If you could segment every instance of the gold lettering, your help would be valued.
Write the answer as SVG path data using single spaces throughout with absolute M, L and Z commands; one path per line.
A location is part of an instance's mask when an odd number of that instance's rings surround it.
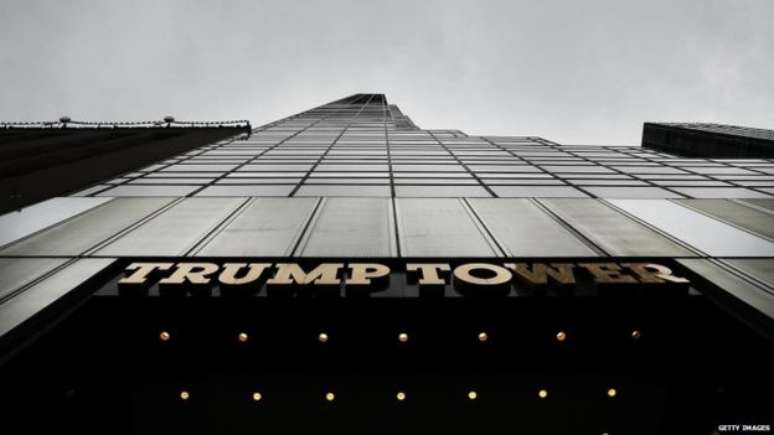
M 383 278 L 390 275 L 390 268 L 382 264 L 368 263 L 350 263 L 349 267 L 351 271 L 351 277 L 346 280 L 344 284 L 351 285 L 370 285 L 373 279 Z
M 235 286 L 248 284 L 257 281 L 262 275 L 266 268 L 270 267 L 271 263 L 224 263 L 223 269 L 218 278 L 218 281 L 222 284 Z M 247 272 L 241 277 L 237 277 L 237 275 L 241 269 L 246 267 L 248 268 Z
M 621 272 L 621 267 L 614 263 L 579 263 L 578 266 L 585 268 L 593 275 L 595 282 L 603 284 L 628 283 L 637 283 L 637 281 L 634 277 Z
M 451 270 L 450 265 L 445 263 L 410 263 L 406 265 L 406 270 L 410 272 L 420 272 L 420 277 L 418 283 L 421 285 L 445 285 L 447 281 L 439 276 L 439 272 L 443 271 L 447 272 Z
M 543 263 L 533 263 L 531 271 L 528 263 L 509 263 L 503 265 L 514 272 L 529 284 L 547 284 L 549 276 L 553 280 L 561 284 L 575 284 L 575 277 L 573 271 L 574 265 L 571 263 L 553 263 L 549 266 Z
M 159 284 L 184 284 L 205 285 L 210 283 L 210 279 L 208 276 L 220 270 L 217 264 L 209 263 L 177 263 L 177 268 L 170 276 L 159 281 Z
M 642 283 L 662 283 L 666 281 L 674 283 L 689 283 L 688 279 L 672 275 L 672 270 L 665 266 L 659 264 L 649 263 L 626 263 L 621 266 L 627 267 L 633 271 L 639 278 Z
M 149 276 L 153 271 L 160 270 L 168 270 L 175 265 L 173 263 L 133 263 L 126 267 L 126 271 L 136 271 L 129 276 L 125 277 L 118 281 L 118 284 L 123 285 L 138 285 L 145 284 Z
M 459 266 L 455 268 L 453 273 L 455 278 L 470 284 L 479 285 L 501 285 L 509 282 L 512 278 L 512 274 L 509 270 L 497 265 L 482 263 L 467 263 Z M 483 278 L 472 275 L 471 272 L 477 269 L 485 270 L 494 273 L 494 276 L 487 278 Z
M 297 264 L 293 263 L 277 263 L 277 271 L 272 279 L 267 280 L 267 284 L 304 284 L 327 285 L 336 285 L 340 283 L 338 276 L 339 271 L 344 265 L 340 263 L 325 263 L 321 264 L 311 271 L 307 273 Z

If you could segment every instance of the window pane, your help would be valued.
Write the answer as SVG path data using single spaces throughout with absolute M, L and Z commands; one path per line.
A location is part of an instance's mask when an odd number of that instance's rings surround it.
M 398 222 L 398 231 L 402 255 L 408 257 L 440 257 L 444 256 L 477 257 L 502 256 L 480 226 L 474 221 L 472 215 L 460 199 L 444 198 L 396 198 Z
M 769 198 L 772 196 L 763 193 L 743 188 L 697 188 L 684 187 L 680 188 L 674 188 L 672 189 L 690 197 L 699 198 Z
M 119 198 L 42 232 L 25 239 L 1 251 L 2 255 L 80 255 L 135 223 L 172 201 L 170 198 Z
M 499 197 L 588 197 L 584 193 L 572 187 L 566 186 L 493 186 L 492 189 Z
M 391 200 L 386 198 L 326 198 L 299 249 L 299 256 L 326 257 L 378 257 L 395 256 L 397 252 Z
M 584 187 L 584 190 L 600 198 L 680 198 L 681 196 L 664 189 L 653 187 Z
M 680 200 L 679 203 L 698 210 L 762 235 L 774 239 L 774 215 L 748 207 L 732 201 L 719 199 L 692 199 L 688 200 Z
M 256 198 L 245 207 L 239 214 L 220 231 L 210 238 L 195 255 L 200 256 L 289 256 L 309 219 L 318 200 L 313 198 Z
M 531 201 L 526 199 L 469 199 L 470 203 L 484 224 L 491 232 L 500 245 L 505 251 L 506 256 L 531 257 L 566 257 L 570 256 L 589 257 L 599 256 L 596 252 L 581 241 Z
M 395 186 L 395 195 L 401 197 L 492 197 L 483 187 L 477 185 L 454 185 L 434 186 L 430 185 L 416 186 L 408 186 L 402 185 L 400 186 Z
M 542 199 L 538 201 L 544 204 L 576 230 L 612 256 L 691 256 L 695 254 L 653 231 L 625 216 L 598 200 L 584 199 Z
M 97 196 L 127 197 L 132 196 L 159 196 L 164 197 L 185 196 L 199 189 L 201 186 L 187 185 L 165 185 L 161 186 L 139 185 L 122 185 L 100 193 Z
M 113 256 L 177 256 L 185 254 L 203 237 L 216 227 L 232 212 L 240 205 L 246 201 L 241 198 L 187 198 L 96 252 L 100 255 Z
M 66 198 L 54 198 L 0 216 L 0 246 L 2 246 L 84 212 L 111 200 L 111 198 L 92 198 L 68 197 Z
M 248 196 L 288 196 L 296 186 L 293 185 L 216 185 L 205 188 L 194 196 L 196 197 L 219 196 L 239 196 L 243 197 Z
M 50 258 L 46 259 L 18 258 L 6 258 L 0 260 L 0 300 L 17 289 L 29 283 L 57 267 L 65 263 L 69 259 L 54 259 Z
M 613 199 L 609 201 L 618 207 L 686 243 L 695 247 L 711 256 L 738 256 L 742 257 L 753 256 L 774 256 L 774 243 L 753 235 L 745 231 L 733 227 L 675 203 L 665 200 L 649 200 Z
M 370 196 L 387 197 L 391 196 L 391 191 L 389 186 L 371 185 L 367 186 L 349 185 L 310 185 L 306 184 L 301 186 L 295 196 Z

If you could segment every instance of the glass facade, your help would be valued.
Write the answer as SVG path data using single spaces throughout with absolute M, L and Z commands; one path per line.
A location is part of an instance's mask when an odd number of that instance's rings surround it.
M 256 128 L 253 132 L 201 147 L 117 178 L 76 194 L 81 196 L 286 196 L 465 197 L 566 197 L 621 198 L 774 198 L 766 188 L 774 186 L 774 161 L 770 159 L 690 159 L 639 147 L 561 145 L 539 137 L 469 136 L 460 131 L 420 130 L 382 96 L 369 94 L 350 97 Z
M 479 433 L 482 421 L 505 421 L 518 414 L 529 433 L 657 433 L 662 428 L 692 427 L 679 413 L 687 409 L 700 420 L 724 413 L 706 411 L 717 378 L 732 386 L 757 384 L 774 359 L 763 343 L 774 316 L 774 158 L 690 158 L 636 146 L 562 145 L 536 136 L 470 136 L 458 130 L 422 130 L 381 94 L 357 94 L 176 155 L 57 198 L 0 217 L 0 335 L 27 341 L 56 307 L 76 319 L 57 329 L 68 340 L 81 336 L 77 347 L 88 365 L 53 342 L 56 377 L 79 373 L 71 388 L 75 405 L 111 406 L 102 389 L 125 388 L 118 414 L 131 407 L 133 428 L 119 433 L 179 430 L 197 433 L 202 418 L 234 418 L 244 429 L 284 424 L 298 432 L 308 421 L 331 428 L 356 417 L 398 425 L 397 434 L 419 421 L 436 422 L 447 429 Z M 129 291 L 122 283 L 134 263 L 160 266 L 149 277 L 185 264 L 192 272 L 175 285 L 160 282 Z M 427 283 L 410 278 L 410 264 L 435 265 L 438 275 Z M 231 264 L 230 275 L 209 287 L 197 273 Z M 262 268 L 287 266 L 289 288 L 262 275 Z M 46 361 L 23 359 L 21 370 L 41 372 Z M 434 418 L 399 413 L 412 401 Z M 203 397 L 224 409 L 183 408 Z M 467 263 L 490 271 L 479 276 L 460 268 Z M 253 274 L 255 279 L 242 294 L 233 289 Z M 114 409 L 82 413 L 116 419 Z M 489 286 L 484 296 L 470 290 L 471 282 Z M 754 383 L 738 378 L 753 364 Z M 20 381 L 13 391 L 39 391 Z M 57 397 L 41 407 L 63 408 Z M 759 403 L 737 398 L 722 403 Z M 88 372 L 99 358 L 98 376 Z M 333 415 L 333 402 L 346 412 Z M 230 421 L 217 427 L 231 433 Z
M 3 226 L 1 255 L 138 256 L 180 255 L 206 257 L 282 255 L 306 257 L 410 257 L 415 256 L 508 257 L 763 257 L 774 256 L 772 213 L 774 197 L 767 192 L 774 183 L 774 159 L 685 158 L 641 147 L 560 145 L 537 136 L 469 136 L 457 130 L 422 130 L 380 94 L 359 94 L 306 111 L 145 167 L 81 191 L 1 218 L 12 224 Z

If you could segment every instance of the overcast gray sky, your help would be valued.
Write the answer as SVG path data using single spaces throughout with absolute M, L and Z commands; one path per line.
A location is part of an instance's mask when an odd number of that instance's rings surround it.
M 774 129 L 774 0 L 606 1 L 304 1 L 60 1 L 6 0 L 0 2 L 0 120 L 51 120 L 65 114 L 80 120 L 150 120 L 169 114 L 188 120 L 250 119 L 256 126 L 356 92 L 383 92 L 422 128 L 457 128 L 471 134 L 538 135 L 563 143 L 638 144 L 644 120 L 725 122 Z

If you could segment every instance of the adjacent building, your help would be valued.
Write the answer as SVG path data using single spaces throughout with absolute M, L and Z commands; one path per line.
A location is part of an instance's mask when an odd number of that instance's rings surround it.
M 152 162 L 137 161 L 132 169 L 0 217 L 0 377 L 0 399 L 10 421 L 40 432 L 131 433 L 379 432 L 384 433 L 708 434 L 726 424 L 771 424 L 774 303 L 774 162 L 771 155 L 736 155 L 696 141 L 687 149 L 655 146 L 572 146 L 530 136 L 470 136 L 458 130 L 423 130 L 381 94 L 356 94 L 247 131 L 240 131 Z
M 725 158 L 743 159 L 748 158 L 771 158 L 774 154 L 774 130 L 710 123 L 644 123 L 642 146 L 653 149 L 690 157 Z
M 245 121 L 207 122 L 181 122 L 167 116 L 164 121 L 107 123 L 75 121 L 66 116 L 55 122 L 34 122 L 0 123 L 0 213 L 16 210 L 56 196 L 65 195 L 82 187 L 111 178 L 142 166 L 171 157 L 179 153 L 235 135 L 242 131 L 250 131 L 250 123 Z

